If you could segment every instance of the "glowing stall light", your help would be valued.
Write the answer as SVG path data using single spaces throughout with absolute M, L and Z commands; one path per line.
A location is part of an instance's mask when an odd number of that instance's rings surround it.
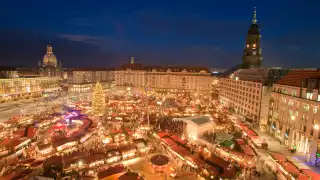
M 129 158 L 135 156 L 135 152 L 128 152 L 130 153 L 123 154 L 123 158 Z
M 77 141 L 71 141 L 73 142 L 66 143 L 58 147 L 57 148 L 58 151 L 62 151 L 63 150 L 74 146 L 78 144 Z
M 122 158 L 118 156 L 115 157 L 110 158 L 106 161 L 109 163 L 113 163 L 118 161 Z
M 45 154 L 47 154 L 53 151 L 53 149 L 54 148 L 50 147 L 39 151 L 40 153 L 44 155 Z
M 98 160 L 100 161 L 96 161 L 89 164 L 89 167 L 94 167 L 95 166 L 104 164 L 104 161 L 102 160 Z
M 91 133 L 89 134 L 88 134 L 80 139 L 81 144 L 82 143 L 86 141 L 91 137 Z
M 103 138 L 103 143 L 106 144 L 110 143 L 111 142 L 111 138 L 105 138 L 104 140 Z

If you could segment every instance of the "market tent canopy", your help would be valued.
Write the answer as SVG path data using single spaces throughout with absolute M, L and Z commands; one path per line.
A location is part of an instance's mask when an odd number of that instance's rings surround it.
M 308 176 L 312 178 L 314 179 L 312 180 L 316 180 L 320 179 L 320 174 L 319 174 L 315 172 L 310 169 L 303 169 L 302 171 Z

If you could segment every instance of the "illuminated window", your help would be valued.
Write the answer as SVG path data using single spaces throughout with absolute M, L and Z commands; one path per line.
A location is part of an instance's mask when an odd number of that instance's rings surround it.
M 318 107 L 316 106 L 314 106 L 313 111 L 315 113 L 317 113 Z
M 307 93 L 307 97 L 305 98 L 309 99 L 312 99 L 313 93 Z
M 310 107 L 310 105 L 309 104 L 305 104 L 304 103 L 303 108 L 305 111 L 309 111 Z
M 292 96 L 297 96 L 297 95 L 296 91 L 292 91 Z

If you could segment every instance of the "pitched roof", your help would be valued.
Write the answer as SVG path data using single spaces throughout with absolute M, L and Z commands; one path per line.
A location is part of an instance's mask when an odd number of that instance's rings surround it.
M 124 168 L 123 164 L 118 164 L 120 165 L 117 165 L 109 167 L 105 170 L 98 172 L 98 177 L 99 179 L 103 179 L 104 178 L 115 174 L 124 173 L 125 171 L 125 166 Z
M 303 80 L 309 78 L 319 78 L 320 76 L 320 70 L 293 70 L 295 71 L 290 71 L 287 75 L 283 77 L 279 80 L 276 83 L 276 84 L 289 86 L 300 87 Z

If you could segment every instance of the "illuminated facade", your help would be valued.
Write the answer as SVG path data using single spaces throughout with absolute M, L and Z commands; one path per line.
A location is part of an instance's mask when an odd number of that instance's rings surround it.
M 82 68 L 76 68 L 72 69 L 67 70 L 67 82 L 69 87 L 69 91 L 72 92 L 87 92 L 92 91 L 95 84 L 95 83 L 99 81 L 105 88 L 111 84 L 112 84 L 113 79 L 112 81 L 113 72 L 110 70 L 103 68 L 99 69 L 95 68 L 96 69 Z
M 320 122 L 320 114 L 319 110 L 320 104 L 320 70 L 297 70 L 290 72 L 275 84 L 272 89 L 270 104 L 268 124 L 269 126 L 269 132 L 284 144 L 290 148 L 294 148 L 299 152 L 306 153 L 308 160 L 314 161 L 317 159 L 316 154 L 320 155 L 320 134 L 319 130 Z
M 271 85 L 277 80 L 285 75 L 289 71 L 285 69 L 270 69 L 252 68 L 250 69 L 240 69 L 236 71 L 230 75 L 226 77 L 220 78 L 219 83 L 219 101 L 224 104 L 232 108 L 235 112 L 240 114 L 246 117 L 247 121 L 252 123 L 252 126 L 259 127 L 262 132 L 266 131 L 267 125 L 268 114 L 269 102 L 271 91 Z
M 0 102 L 6 102 L 4 101 L 27 99 L 40 97 L 46 95 L 57 95 L 56 93 L 61 90 L 60 86 L 62 78 L 62 74 L 61 63 L 59 65 L 55 56 L 52 49 L 51 42 L 47 46 L 47 52 L 42 61 L 39 62 L 39 68 L 5 68 L 0 71 Z
M 126 64 L 115 70 L 115 86 L 119 88 L 124 87 L 143 88 L 147 87 L 149 89 L 147 90 L 160 91 L 195 92 L 195 91 L 204 92 L 210 92 L 213 78 L 206 68 L 192 67 L 165 66 L 161 67 L 153 66 L 143 66 L 143 64 L 135 63 L 133 57 L 130 62 Z
M 60 77 L 34 77 L 32 78 L 20 78 L 4 79 L 0 79 L 0 101 L 2 102 L 10 100 L 18 100 L 22 98 L 27 98 L 38 97 L 42 96 L 44 92 L 53 92 L 59 90 L 60 90 L 59 81 L 60 81 Z
M 49 76 L 47 77 L 56 76 L 63 76 L 62 68 L 62 64 L 60 61 L 58 64 L 56 56 L 53 53 L 53 49 L 50 41 L 47 45 L 47 49 L 46 53 L 43 58 L 43 60 L 39 62 L 39 72 L 40 76 Z
M 236 113 L 243 115 L 252 121 L 252 123 L 258 123 L 260 115 L 262 95 L 263 89 L 263 83 L 259 82 L 240 80 L 237 76 L 232 78 L 220 78 L 219 83 L 220 88 L 219 91 L 219 101 L 223 104 L 234 109 Z

